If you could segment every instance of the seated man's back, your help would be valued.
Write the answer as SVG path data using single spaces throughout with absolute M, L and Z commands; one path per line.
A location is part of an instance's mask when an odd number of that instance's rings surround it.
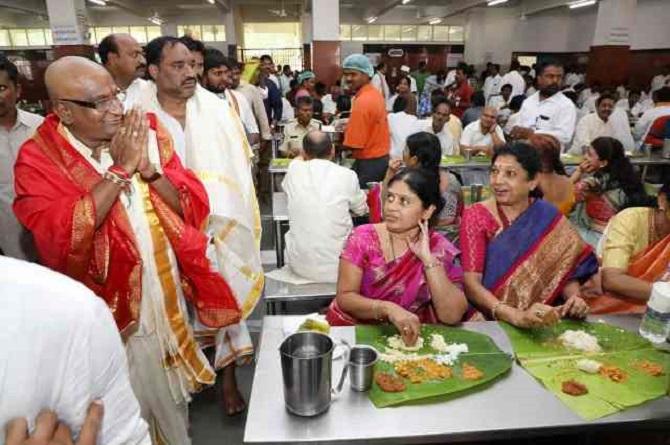
M 41 410 L 50 409 L 77 435 L 82 426 L 90 403 L 99 398 L 103 403 L 105 412 L 98 443 L 104 445 L 119 444 L 130 445 L 151 443 L 146 424 L 140 416 L 140 409 L 129 382 L 125 353 L 115 324 L 107 305 L 82 284 L 49 269 L 33 264 L 0 256 L 0 326 L 0 428 L 4 428 L 8 421 L 17 417 L 25 417 L 32 423 Z
M 353 171 L 335 164 L 328 159 L 317 158 L 309 160 L 294 160 L 290 165 L 282 185 L 288 196 L 288 205 L 290 229 L 286 236 L 286 256 L 287 262 L 293 272 L 303 277 L 321 282 L 336 282 L 339 258 L 343 245 L 353 226 L 350 212 L 360 216 L 367 213 L 366 195 L 359 187 L 357 176 Z

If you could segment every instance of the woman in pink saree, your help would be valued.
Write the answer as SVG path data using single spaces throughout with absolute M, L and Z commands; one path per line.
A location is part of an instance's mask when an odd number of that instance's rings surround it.
M 439 177 L 436 172 L 420 169 L 406 169 L 395 175 L 389 183 L 384 209 L 385 222 L 360 226 L 352 232 L 341 255 L 336 299 L 332 303 L 327 314 L 327 319 L 331 325 L 350 325 L 358 323 L 376 323 L 388 321 L 396 327 L 406 344 L 413 345 L 419 335 L 421 323 L 437 323 L 456 324 L 461 320 L 467 308 L 467 302 L 462 291 L 462 269 L 453 262 L 460 252 L 441 235 L 430 230 L 444 204 L 439 188 Z

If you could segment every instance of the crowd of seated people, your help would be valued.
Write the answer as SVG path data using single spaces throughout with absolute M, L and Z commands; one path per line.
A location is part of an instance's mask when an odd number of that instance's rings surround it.
M 280 155 L 293 158 L 281 187 L 288 197 L 290 232 L 286 235 L 287 263 L 294 273 L 309 280 L 337 282 L 337 294 L 326 312 L 331 325 L 391 322 L 408 345 L 416 341 L 421 323 L 457 324 L 465 320 L 502 320 L 522 328 L 549 326 L 564 318 L 584 319 L 589 313 L 641 313 L 656 281 L 670 279 L 670 174 L 662 166 L 650 175 L 663 183 L 655 197 L 649 196 L 637 170 L 626 156 L 644 145 L 657 120 L 670 116 L 670 76 L 646 93 L 626 88 L 611 91 L 592 81 L 587 88 L 579 72 L 566 73 L 559 61 L 523 68 L 517 61 L 504 76 L 493 64 L 479 80 L 469 65 L 431 74 L 425 63 L 416 72 L 406 69 L 395 83 L 382 62 L 376 73 L 367 57 L 355 53 L 344 60 L 341 82 L 328 89 L 312 71 L 276 70 L 270 56 L 260 57 L 258 73 L 240 83 L 241 65 L 224 59 L 214 67 L 209 64 L 205 48 L 172 38 L 151 42 L 150 81 L 134 76 L 118 96 L 119 80 L 106 64 L 105 68 L 80 58 L 55 63 L 48 84 L 58 112 L 32 124 L 40 139 L 23 129 L 29 147 L 19 159 L 16 183 L 21 185 L 16 208 L 38 236 L 40 257 L 57 254 L 60 262 L 44 262 L 101 295 L 115 295 L 109 276 L 131 280 L 142 273 L 159 275 L 156 263 L 139 273 L 133 265 L 108 260 L 121 251 L 121 242 L 137 230 L 144 246 L 157 248 L 140 249 L 132 241 L 122 242 L 137 265 L 148 252 L 163 253 L 178 300 L 173 308 L 204 377 L 179 374 L 180 401 L 171 399 L 172 380 L 158 365 L 163 401 L 146 413 L 147 391 L 132 385 L 137 401 L 129 393 L 126 373 L 119 378 L 136 431 L 125 431 L 147 441 L 153 421 L 180 426 L 173 434 L 188 443 L 186 414 L 190 393 L 216 381 L 216 366 L 207 361 L 184 311 L 187 302 L 197 311 L 203 302 L 217 319 L 209 320 L 217 337 L 228 341 L 237 334 L 246 303 L 234 303 L 240 285 L 229 288 L 236 279 L 212 267 L 207 245 L 235 246 L 243 227 L 253 242 L 260 239 L 260 217 L 254 195 L 238 203 L 239 195 L 221 188 L 231 179 L 206 171 L 207 163 L 194 161 L 200 148 L 193 141 L 212 144 L 240 162 L 239 181 L 253 190 L 251 145 L 260 145 L 260 163 L 267 162 L 271 128 L 277 132 L 283 123 Z M 138 320 L 136 298 L 143 292 L 154 296 L 150 304 L 163 305 L 162 289 L 123 284 L 123 326 L 110 345 L 116 354 Z M 48 166 L 49 179 L 65 183 L 69 199 L 76 200 L 56 209 L 59 218 L 38 218 L 31 206 L 42 208 L 53 201 L 41 199 L 30 186 Z M 217 234 L 201 232 L 225 195 L 245 212 Z M 187 74 L 181 88 L 191 92 L 166 101 L 165 56 L 182 62 Z M 43 137 L 68 148 L 65 150 L 87 168 L 84 179 L 65 173 L 70 164 L 51 165 L 60 157 L 46 156 Z M 235 360 L 225 364 L 224 403 L 232 416 L 245 409 L 234 379 Z M 443 166 L 443 158 L 460 160 L 466 154 L 486 156 L 490 164 L 475 173 Z M 336 152 L 325 126 L 343 133 L 341 148 L 355 159 L 352 170 L 333 162 Z M 156 108 L 146 119 L 123 98 L 149 93 Z M 488 186 L 490 197 L 466 206 L 462 187 L 477 184 Z M 229 298 L 224 308 L 220 301 L 197 300 L 197 292 L 210 286 Z M 262 289 L 263 272 L 243 274 L 245 292 Z M 570 174 L 561 159 L 568 150 L 584 159 Z M 17 69 L 0 60 L 7 84 L 16 91 Z M 201 128 L 217 137 L 209 140 L 185 130 L 207 121 Z M 83 100 L 91 96 L 84 86 L 92 85 L 107 94 L 102 99 Z M 45 236 L 58 228 L 71 243 L 61 242 L 55 248 L 53 236 Z M 221 85 L 210 82 L 208 68 L 222 69 Z M 76 412 L 77 429 L 84 425 L 85 405 Z M 109 315 L 98 329 L 107 333 L 114 331 Z M 158 354 L 135 353 L 154 366 Z M 180 279 L 187 275 L 200 287 L 194 291 Z M 138 365 L 131 363 L 130 382 L 137 380 Z M 29 127 L 25 114 L 16 113 L 13 119 Z M 84 142 L 77 137 L 82 127 L 92 136 Z M 367 224 L 354 224 L 352 218 L 367 215 Z M 55 187 L 44 187 L 39 192 L 53 197 Z M 194 52 L 203 54 L 200 73 Z M 173 329 L 161 317 L 159 329 Z M 123 209 L 129 209 L 131 223 L 124 219 Z M 84 394 L 88 400 L 106 393 Z M 191 159 L 175 150 L 186 148 Z M 161 119 L 173 124 L 168 132 Z

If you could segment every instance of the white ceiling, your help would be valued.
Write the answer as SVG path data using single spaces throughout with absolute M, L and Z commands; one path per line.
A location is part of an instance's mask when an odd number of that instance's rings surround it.
M 229 11 L 233 8 L 240 13 L 240 19 L 249 21 L 280 20 L 290 18 L 298 18 L 302 13 L 310 10 L 311 0 L 212 0 L 216 4 L 212 4 L 207 0 L 107 0 L 108 6 L 97 6 L 85 0 L 93 22 L 104 21 L 106 15 L 121 17 L 128 14 L 145 18 L 156 13 L 169 20 L 190 15 L 205 16 Z M 453 17 L 471 8 L 486 5 L 486 0 L 411 0 L 404 6 L 401 0 L 340 0 L 341 22 L 346 23 L 363 22 L 367 17 L 379 16 L 379 23 L 422 23 L 433 17 Z M 10 26 L 17 24 L 28 26 L 26 22 L 43 22 L 47 20 L 46 0 L 0 0 L 0 26 Z M 515 8 L 521 6 L 523 11 L 541 11 L 554 7 L 563 6 L 570 0 L 511 0 L 495 8 Z M 287 13 L 281 15 L 282 10 Z

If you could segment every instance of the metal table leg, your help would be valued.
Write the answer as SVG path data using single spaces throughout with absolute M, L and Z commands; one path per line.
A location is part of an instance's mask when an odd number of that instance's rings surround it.
M 284 263 L 283 252 L 283 244 L 281 234 L 281 221 L 274 221 L 274 236 L 277 268 L 283 267 Z

